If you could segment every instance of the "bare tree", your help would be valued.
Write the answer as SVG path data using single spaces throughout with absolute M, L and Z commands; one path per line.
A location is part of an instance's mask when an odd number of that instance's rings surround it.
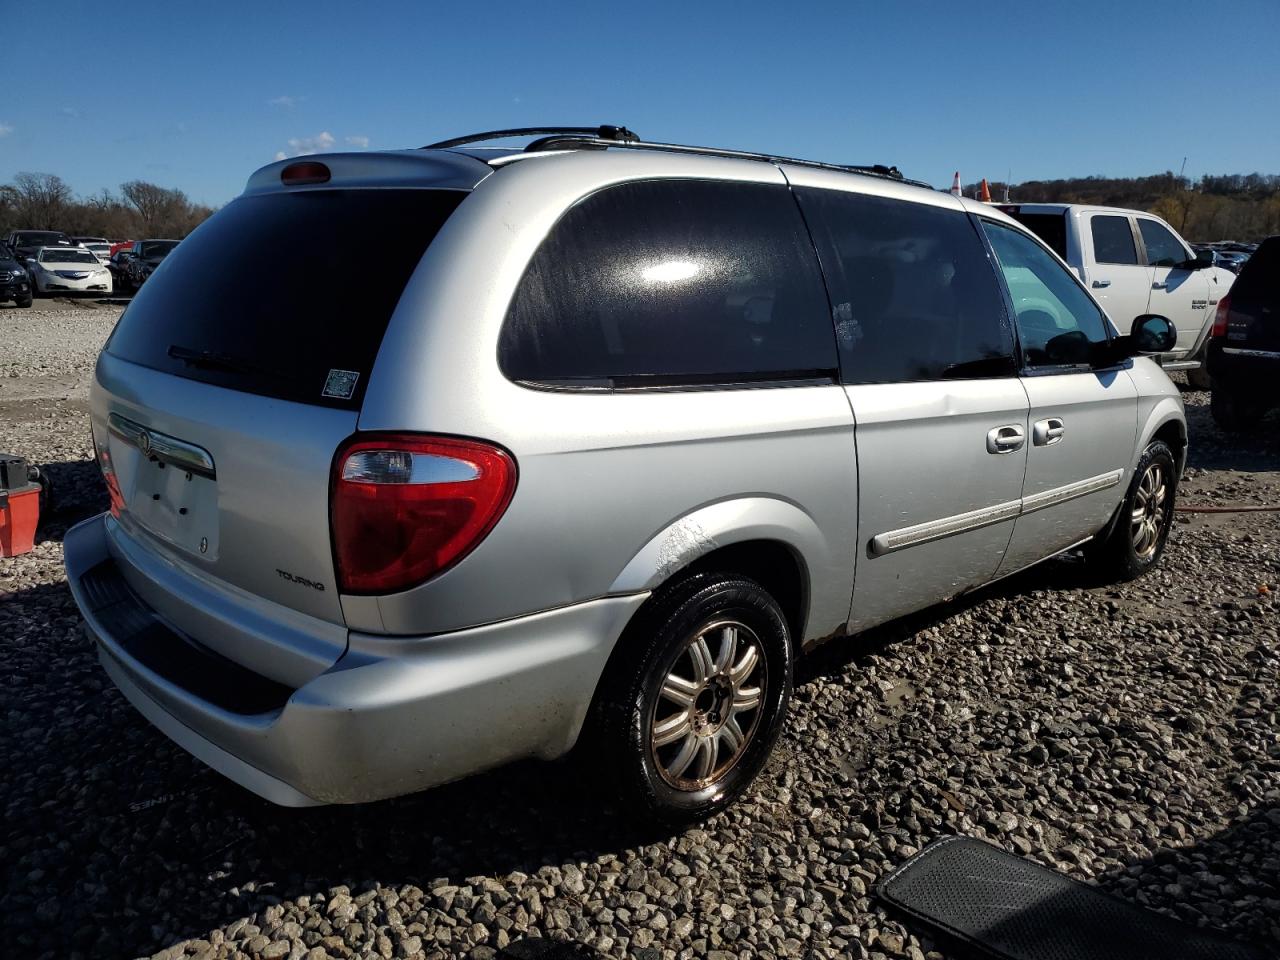
M 188 217 L 191 204 L 183 191 L 165 188 L 143 181 L 131 181 L 121 185 L 121 191 L 126 201 L 135 209 L 143 227 L 143 232 L 154 237 L 162 236 L 182 230 Z
M 22 226 L 34 229 L 60 229 L 60 225 L 72 200 L 72 190 L 60 177 L 50 174 L 22 172 L 15 175 L 12 187 L 14 214 Z

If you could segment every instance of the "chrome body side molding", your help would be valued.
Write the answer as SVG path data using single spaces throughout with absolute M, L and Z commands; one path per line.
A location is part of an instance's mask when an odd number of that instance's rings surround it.
M 1007 502 L 882 533 L 871 539 L 868 550 L 872 556 L 879 556 L 997 523 L 1022 515 L 1047 508 L 1115 486 L 1121 482 L 1125 471 L 1118 469 L 1104 474 L 1078 481 L 1014 501 Z

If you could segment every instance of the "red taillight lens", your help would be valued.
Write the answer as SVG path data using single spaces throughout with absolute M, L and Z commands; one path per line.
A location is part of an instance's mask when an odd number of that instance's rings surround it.
M 305 161 L 287 165 L 281 172 L 281 180 L 286 185 L 301 185 L 325 183 L 329 181 L 331 176 L 329 168 L 323 163 L 311 161 Z
M 356 594 L 389 593 L 407 589 L 449 568 L 479 544 L 502 516 L 512 497 L 516 482 L 516 464 L 507 452 L 489 444 L 459 439 L 385 434 L 355 437 L 339 450 L 335 459 L 331 506 L 332 533 L 338 581 L 342 592 Z
M 1229 314 L 1230 310 L 1230 293 L 1226 293 L 1219 301 L 1211 330 L 1211 337 L 1225 337 L 1227 332 Z
M 125 507 L 125 503 L 112 462 L 108 446 L 105 442 L 99 443 L 95 432 L 92 437 L 99 466 L 108 492 L 110 513 L 118 518 Z

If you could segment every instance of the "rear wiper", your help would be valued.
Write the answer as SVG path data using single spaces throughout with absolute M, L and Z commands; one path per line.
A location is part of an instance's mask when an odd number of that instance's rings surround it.
M 225 354 L 207 350 L 197 350 L 174 344 L 169 346 L 167 352 L 168 356 L 184 362 L 191 366 L 225 370 L 233 373 L 252 374 L 262 374 L 267 372 L 248 361 Z

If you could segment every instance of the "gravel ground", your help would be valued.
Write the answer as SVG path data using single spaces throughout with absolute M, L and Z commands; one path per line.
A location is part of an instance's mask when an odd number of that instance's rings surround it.
M 537 935 L 587 943 L 607 956 L 667 960 L 689 957 L 944 957 L 947 949 L 884 911 L 868 892 L 880 877 L 930 840 L 950 832 L 978 836 L 1142 904 L 1280 951 L 1280 514 L 1183 515 L 1159 571 L 1120 589 L 1096 584 L 1077 561 L 1063 559 L 845 644 L 828 646 L 802 664 L 789 730 L 752 796 L 703 828 L 672 836 L 636 831 L 584 788 L 588 770 L 573 763 L 524 764 L 414 797 L 358 808 L 276 809 L 208 771 L 145 723 L 106 680 L 82 631 L 62 574 L 60 538 L 67 524 L 104 506 L 90 452 L 83 395 L 93 356 L 120 310 L 42 302 L 33 310 L 0 309 L 0 445 L 49 466 L 61 503 L 32 555 L 0 561 L 0 690 L 3 827 L 0 943 L 22 957 L 491 957 L 510 942 Z M 1280 433 L 1273 418 L 1265 438 L 1232 441 L 1217 432 L 1208 416 L 1207 394 L 1187 393 L 1193 444 L 1183 502 L 1280 503 Z

